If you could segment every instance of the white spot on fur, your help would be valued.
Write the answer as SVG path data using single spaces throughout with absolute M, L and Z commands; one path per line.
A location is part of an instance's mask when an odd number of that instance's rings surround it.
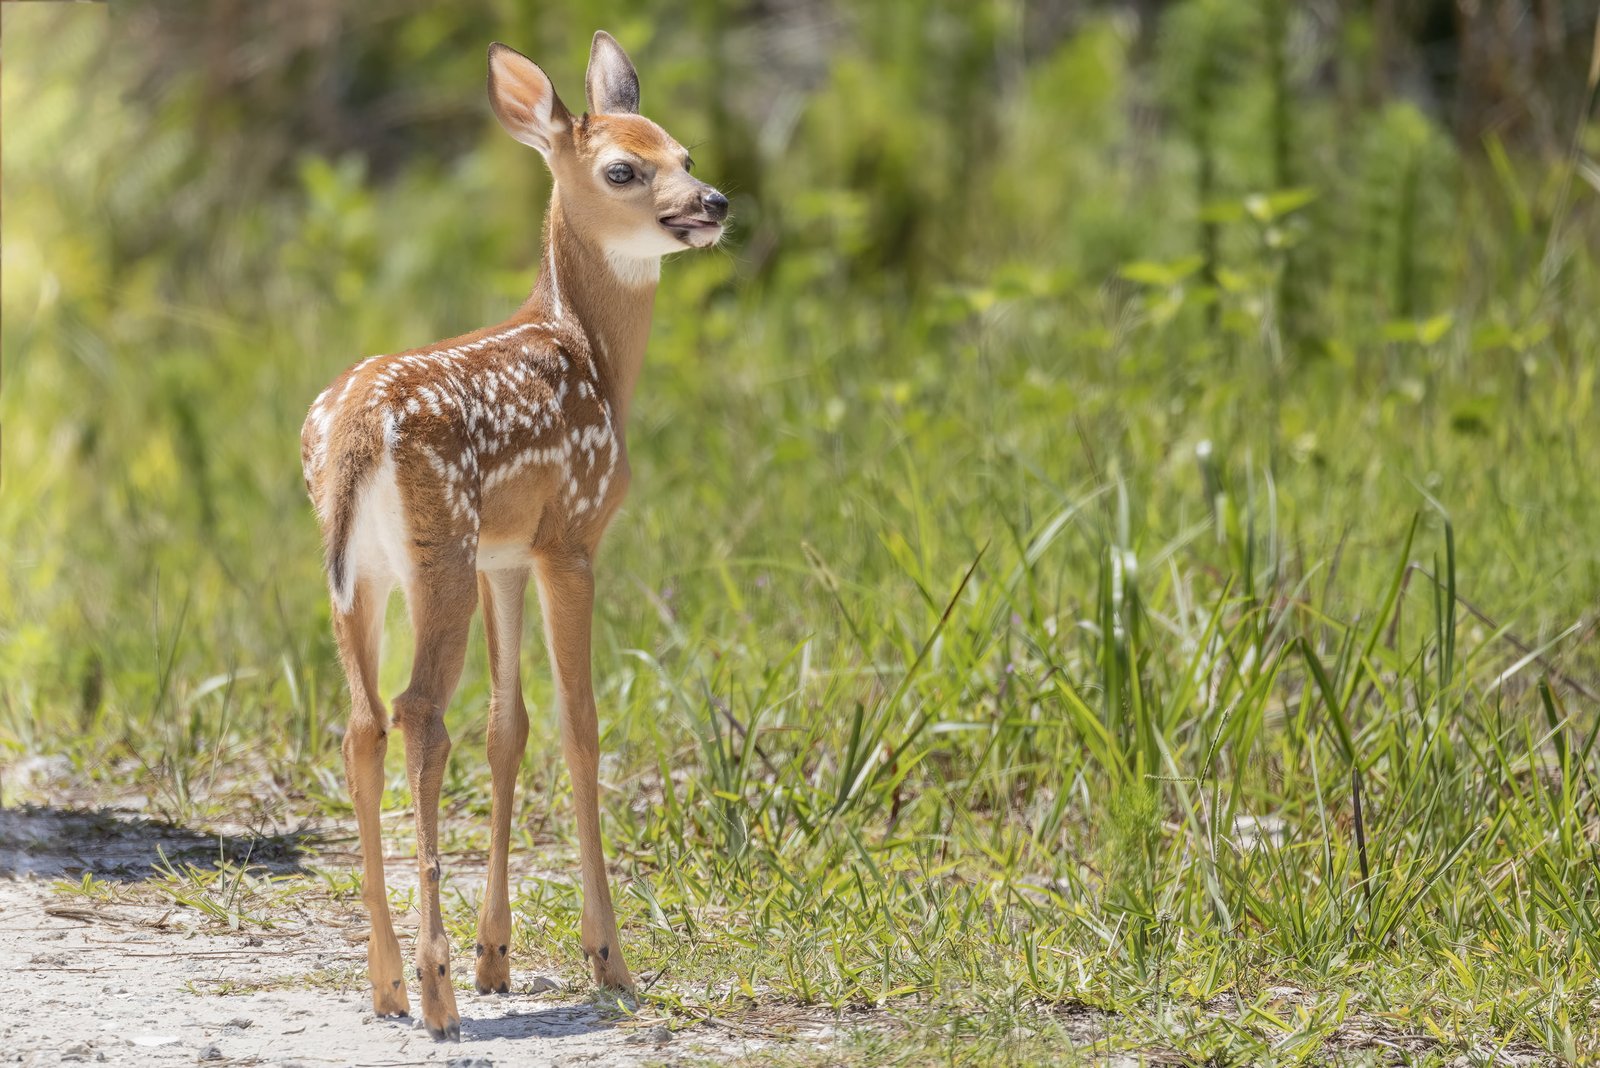
M 556 270 L 553 244 L 547 253 L 546 260 L 549 272 L 550 288 L 553 310 L 553 315 L 556 320 L 564 319 L 563 307 Z

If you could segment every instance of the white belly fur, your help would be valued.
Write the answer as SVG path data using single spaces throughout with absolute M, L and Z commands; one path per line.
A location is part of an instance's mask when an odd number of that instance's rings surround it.
M 533 557 L 526 543 L 513 542 L 497 544 L 479 544 L 476 559 L 476 569 L 481 572 L 488 572 L 512 569 L 526 569 L 533 565 Z

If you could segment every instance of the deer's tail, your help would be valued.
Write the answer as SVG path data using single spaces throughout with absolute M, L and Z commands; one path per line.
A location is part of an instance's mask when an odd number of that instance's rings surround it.
M 356 580 L 356 562 L 351 558 L 350 544 L 363 491 L 381 460 L 375 434 L 352 432 L 355 427 L 344 427 L 345 433 L 336 435 L 337 444 L 331 449 L 324 475 L 322 515 L 326 557 L 325 564 L 332 599 L 337 612 L 346 613 L 352 610 Z

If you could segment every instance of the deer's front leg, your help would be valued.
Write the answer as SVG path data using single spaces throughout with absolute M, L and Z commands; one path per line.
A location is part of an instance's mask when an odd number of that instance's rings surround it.
M 542 611 L 560 709 L 563 746 L 573 786 L 575 816 L 578 830 L 583 898 L 580 939 L 599 985 L 632 990 L 633 982 L 621 949 L 602 850 L 598 808 L 598 729 L 591 674 L 590 643 L 593 602 L 593 578 L 588 554 L 575 551 L 565 555 L 540 557 L 537 570 Z
M 520 685 L 520 649 L 523 626 L 523 606 L 528 574 L 526 570 L 505 570 L 478 575 L 490 665 L 491 693 L 487 738 L 488 759 L 492 777 L 491 837 L 487 881 L 478 920 L 475 986 L 480 993 L 508 993 L 510 988 L 509 950 L 511 922 L 507 874 L 510 828 L 516 781 L 528 735 L 528 719 Z
M 440 793 L 451 744 L 443 716 L 462 669 L 476 590 L 475 576 L 469 559 L 455 568 L 420 567 L 408 591 L 416 640 L 412 677 L 408 690 L 394 701 L 395 720 L 405 730 L 407 769 L 415 806 L 421 919 L 416 946 L 416 976 L 421 994 L 423 1021 L 433 1039 L 460 1041 L 460 1022 L 449 971 L 450 944 L 442 920 L 439 895 L 442 870 L 437 831 Z

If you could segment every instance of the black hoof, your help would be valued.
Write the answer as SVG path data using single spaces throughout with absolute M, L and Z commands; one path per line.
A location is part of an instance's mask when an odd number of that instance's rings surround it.
M 460 1043 L 461 1039 L 461 1031 L 459 1018 L 449 1020 L 441 1029 L 429 1025 L 428 1030 L 430 1037 L 437 1041 L 448 1041 Z

